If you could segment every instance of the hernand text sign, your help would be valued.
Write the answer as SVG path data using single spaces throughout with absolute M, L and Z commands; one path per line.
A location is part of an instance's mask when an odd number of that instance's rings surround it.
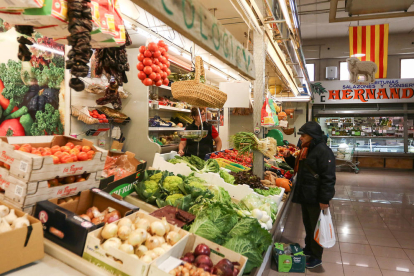
M 376 80 L 375 83 L 367 85 L 354 85 L 347 81 L 326 81 L 320 82 L 327 92 L 320 95 L 314 93 L 314 104 L 335 104 L 364 103 L 405 103 L 414 102 L 414 79 L 382 79 L 380 80 Z
M 198 0 L 131 0 L 135 3 L 181 34 L 209 52 L 216 57 L 227 64 L 234 69 L 252 79 L 255 79 L 255 73 L 253 55 L 228 31 L 221 25 L 211 12 L 204 8 Z

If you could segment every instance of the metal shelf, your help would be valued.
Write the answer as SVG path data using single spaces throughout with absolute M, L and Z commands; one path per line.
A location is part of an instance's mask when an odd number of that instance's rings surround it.
M 359 138 L 366 139 L 376 138 L 391 139 L 396 139 L 394 138 L 404 139 L 404 137 L 394 136 L 329 136 L 330 139 L 339 138 L 354 138 L 361 139 Z
M 192 110 L 186 109 L 182 109 L 174 107 L 169 106 L 165 106 L 159 105 L 159 109 L 162 110 L 168 110 L 172 111 L 181 112 L 190 113 L 191 111 Z M 154 109 L 152 110 L 156 110 L 158 109 Z
M 149 131 L 178 131 L 185 130 L 185 128 L 175 127 L 148 127 Z

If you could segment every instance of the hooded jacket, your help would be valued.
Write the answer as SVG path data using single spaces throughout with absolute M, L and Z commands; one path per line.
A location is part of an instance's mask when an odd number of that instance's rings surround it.
M 328 204 L 330 200 L 334 197 L 335 191 L 336 174 L 335 157 L 331 149 L 326 145 L 327 137 L 322 131 L 320 125 L 315 122 L 308 122 L 299 129 L 299 133 L 305 133 L 309 135 L 313 138 L 310 144 L 307 157 L 299 162 L 299 166 L 297 174 L 296 185 L 292 201 L 296 203 L 316 204 L 319 203 Z M 292 167 L 294 167 L 296 159 L 292 156 L 288 157 L 285 161 Z M 319 177 L 314 177 L 316 173 Z

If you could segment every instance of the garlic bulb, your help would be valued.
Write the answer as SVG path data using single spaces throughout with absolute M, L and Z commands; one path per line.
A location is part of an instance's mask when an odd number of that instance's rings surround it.
M 160 236 L 164 236 L 166 231 L 164 226 L 162 222 L 158 221 L 154 221 L 156 222 L 151 223 L 150 229 L 151 227 L 151 233 L 154 235 Z
M 10 226 L 16 218 L 17 220 L 17 216 L 15 214 L 15 210 L 13 209 L 11 209 L 9 214 L 3 218 L 7 223 L 9 223 Z
M 119 248 L 120 250 L 125 252 L 129 254 L 133 254 L 134 252 L 134 247 L 132 245 L 128 244 L 122 244 Z
M 109 239 L 115 237 L 118 231 L 118 226 L 116 224 L 110 223 L 112 224 L 106 224 L 103 229 L 101 233 L 102 238 L 107 239 Z
M 132 231 L 130 227 L 126 225 L 124 225 L 118 228 L 118 237 L 122 240 L 126 240 L 128 239 L 130 234 Z
M 21 228 L 25 227 L 30 226 L 30 222 L 27 218 L 28 216 L 27 212 L 23 217 L 20 217 L 14 220 L 12 224 L 12 228 L 15 229 Z
M 141 258 L 141 257 L 145 255 L 145 254 L 148 250 L 148 248 L 143 245 L 141 245 L 136 249 L 135 253 L 137 256 Z
M 2 218 L 8 215 L 9 213 L 9 209 L 8 207 L 4 205 L 0 205 L 0 218 Z
M 0 219 L 1 220 L 0 223 L 0 233 L 2 233 L 12 230 L 11 226 L 10 226 L 8 222 L 3 219 Z
M 126 226 L 131 227 L 132 223 L 132 222 L 129 218 L 125 217 L 126 218 L 123 218 L 119 221 L 118 226 L 119 227 L 126 225 Z

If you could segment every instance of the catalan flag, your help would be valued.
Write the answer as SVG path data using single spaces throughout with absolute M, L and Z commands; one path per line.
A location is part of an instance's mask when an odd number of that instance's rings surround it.
M 388 48 L 388 44 L 389 24 L 382 24 L 380 25 L 361 26 L 349 27 L 349 34 L 350 56 L 359 58 L 362 61 L 372 61 L 376 63 L 378 67 L 378 70 L 375 77 L 378 78 L 387 78 Z

